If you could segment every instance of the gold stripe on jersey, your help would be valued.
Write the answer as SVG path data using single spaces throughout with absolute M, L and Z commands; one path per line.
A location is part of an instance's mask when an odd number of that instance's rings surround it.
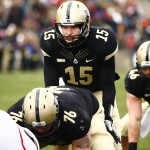
M 47 54 L 47 53 L 42 50 L 43 57 L 44 56 L 46 56 L 51 57 L 51 56 Z
M 109 55 L 108 54 L 105 58 L 105 60 L 108 60 L 116 54 L 118 50 L 118 44 L 117 47 L 115 51 Z

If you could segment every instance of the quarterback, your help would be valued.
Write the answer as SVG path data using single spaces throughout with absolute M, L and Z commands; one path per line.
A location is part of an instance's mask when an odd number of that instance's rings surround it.
M 120 119 L 116 103 L 115 98 L 116 91 L 114 82 L 118 79 L 118 75 L 115 71 L 115 55 L 117 51 L 118 45 L 115 35 L 111 30 L 101 27 L 90 26 L 90 14 L 88 8 L 82 3 L 78 1 L 66 1 L 57 9 L 55 25 L 56 26 L 50 27 L 43 32 L 40 39 L 40 45 L 43 53 L 44 59 L 44 78 L 46 87 L 51 86 L 59 86 L 59 78 L 62 77 L 64 81 L 65 85 L 74 86 L 87 89 L 91 91 L 103 105 L 100 105 L 101 109 L 101 114 L 97 114 L 92 120 L 91 130 L 92 142 L 92 150 L 114 150 L 114 143 L 120 143 L 120 132 L 119 125 Z

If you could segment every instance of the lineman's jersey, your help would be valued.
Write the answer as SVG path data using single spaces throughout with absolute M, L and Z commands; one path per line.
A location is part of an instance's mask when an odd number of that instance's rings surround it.
M 52 86 L 50 87 L 49 87 L 54 94 L 57 98 L 59 104 L 59 108 L 58 119 L 60 121 L 60 125 L 58 129 L 54 132 L 53 133 L 48 135 L 49 136 L 37 136 L 37 140 L 38 139 L 40 144 L 49 145 L 65 145 L 70 144 L 73 140 L 81 138 L 86 135 L 90 128 L 92 116 L 96 113 L 99 107 L 99 104 L 97 100 L 93 94 L 89 91 L 84 89 L 75 88 L 71 88 L 66 86 L 58 87 Z M 12 118 L 16 119 L 17 123 L 23 126 L 25 126 L 22 120 L 21 116 L 18 118 L 16 117 L 20 116 L 16 114 L 21 114 L 22 108 L 23 99 L 19 101 L 8 110 L 9 114 L 13 117 Z M 34 133 L 33 129 L 32 132 Z
M 51 27 L 45 31 L 41 37 L 40 41 L 40 45 L 44 56 L 45 56 L 44 60 L 45 78 L 45 85 L 48 86 L 54 85 L 58 86 L 58 77 L 62 77 L 63 78 L 66 85 L 76 86 L 79 87 L 88 89 L 93 92 L 104 89 L 102 83 L 103 82 L 101 78 L 103 75 L 108 81 L 110 73 L 114 77 L 115 72 L 113 71 L 115 70 L 114 57 L 113 57 L 117 51 L 117 47 L 118 49 L 116 38 L 113 32 L 108 29 L 104 28 L 92 27 L 91 26 L 89 35 L 86 41 L 80 46 L 76 48 L 69 51 L 69 50 L 64 48 L 58 41 L 54 27 Z M 106 68 L 106 71 L 104 71 L 100 72 L 101 68 Z
M 139 98 L 143 98 L 146 101 L 150 103 L 150 79 L 143 77 L 141 77 L 139 72 L 137 68 L 134 68 L 130 70 L 127 74 L 125 78 L 125 88 L 127 92 L 132 94 Z

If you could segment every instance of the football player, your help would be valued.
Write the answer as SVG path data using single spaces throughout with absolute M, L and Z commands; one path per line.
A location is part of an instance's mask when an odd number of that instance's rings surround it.
M 91 130 L 92 140 L 92 146 L 93 150 L 114 150 L 114 138 L 117 144 L 120 142 L 120 134 L 116 133 L 120 131 L 119 126 L 120 118 L 117 107 L 116 103 L 115 98 L 116 91 L 114 81 L 120 77 L 115 72 L 115 55 L 118 49 L 118 45 L 115 34 L 111 30 L 101 27 L 94 27 L 90 26 L 90 14 L 88 8 L 82 3 L 78 1 L 67 1 L 62 4 L 58 9 L 56 15 L 56 19 L 55 26 L 49 28 L 45 30 L 41 36 L 40 40 L 40 44 L 44 57 L 44 72 L 45 86 L 59 86 L 59 77 L 62 77 L 66 85 L 75 86 L 88 89 L 93 92 L 93 93 L 103 105 L 101 109 L 103 114 L 96 117 L 92 119 L 92 126 Z M 114 125 L 118 128 L 116 129 Z
M 125 118 L 123 118 L 121 122 L 122 127 L 122 138 L 123 144 L 124 149 L 135 150 L 137 150 L 137 145 L 140 134 L 140 129 L 142 126 L 141 127 L 142 111 L 144 115 L 147 109 L 148 111 L 150 100 L 150 41 L 145 41 L 147 42 L 142 43 L 138 49 L 136 53 L 136 67 L 130 70 L 127 74 L 125 80 L 125 88 L 127 92 L 127 105 L 129 116 L 125 116 Z M 143 104 L 143 108 L 142 105 L 142 99 L 143 99 L 149 103 L 147 103 Z M 125 144 L 127 140 L 128 138 L 128 145 Z
M 72 144 L 72 150 L 90 150 L 91 143 L 89 131 L 90 129 L 92 116 L 96 113 L 100 114 L 99 103 L 96 98 L 89 90 L 63 86 L 61 87 L 52 86 L 47 88 L 36 88 L 29 92 L 26 96 L 21 99 L 8 110 L 8 112 L 16 122 L 22 126 L 24 126 L 31 130 L 35 135 L 39 141 L 41 149 L 42 148 L 48 145 L 59 145 L 55 147 L 55 150 L 61 148 L 67 150 L 67 145 Z
M 20 126 L 13 120 L 9 114 L 4 111 L 0 110 L 0 150 L 40 150 L 39 145 L 39 144 L 36 138 L 32 132 L 26 128 Z

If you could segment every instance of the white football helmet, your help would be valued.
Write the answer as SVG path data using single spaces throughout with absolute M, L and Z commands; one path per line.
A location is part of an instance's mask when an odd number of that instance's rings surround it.
M 59 109 L 58 104 L 58 102 L 56 98 L 52 92 L 47 88 L 35 88 L 26 95 L 24 99 L 23 106 L 22 111 L 23 109 L 23 116 L 24 122 L 26 125 L 32 129 L 40 127 L 46 127 L 51 125 L 53 127 L 50 129 L 54 129 L 54 127 L 57 123 L 58 126 L 58 117 L 57 119 Z
M 66 2 L 65 2 L 58 8 L 56 16 L 56 23 L 55 21 L 56 32 L 58 39 L 59 43 L 66 48 L 72 48 L 81 45 L 87 38 L 89 34 L 90 28 L 90 14 L 88 8 L 82 3 L 78 1 L 68 1 Z M 81 30 L 80 34 L 75 36 L 75 39 L 79 39 L 72 42 L 67 43 L 64 39 L 65 38 L 62 34 L 62 31 L 61 26 L 78 26 Z
M 136 55 L 136 61 L 137 67 L 142 74 L 142 68 L 150 68 L 150 41 L 145 41 L 147 42 L 142 43 L 138 49 Z

